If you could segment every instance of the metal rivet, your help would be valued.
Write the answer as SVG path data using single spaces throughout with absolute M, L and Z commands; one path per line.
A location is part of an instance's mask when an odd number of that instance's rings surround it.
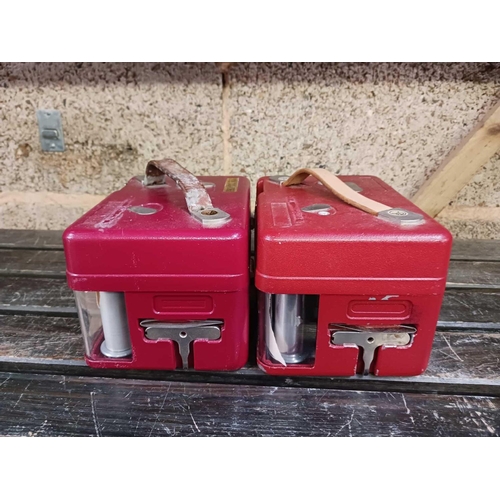
M 142 215 L 150 215 L 156 213 L 158 210 L 154 208 L 150 207 L 140 206 L 134 206 L 129 208 L 128 209 L 128 210 L 137 214 Z

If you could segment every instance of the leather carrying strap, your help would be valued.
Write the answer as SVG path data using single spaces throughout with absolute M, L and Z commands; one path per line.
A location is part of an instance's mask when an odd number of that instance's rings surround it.
M 148 162 L 145 174 L 144 185 L 163 184 L 165 175 L 174 180 L 180 187 L 184 193 L 188 209 L 191 214 L 196 214 L 203 210 L 214 208 L 209 195 L 205 188 L 196 177 L 174 160 L 170 159 L 164 159 L 162 160 L 153 160 Z
M 335 195 L 346 203 L 373 215 L 377 215 L 383 211 L 391 210 L 391 207 L 368 198 L 355 191 L 332 173 L 324 169 L 314 168 L 301 168 L 294 172 L 287 180 L 283 182 L 283 186 L 289 186 L 299 184 L 305 180 L 310 175 L 314 177 L 326 187 Z

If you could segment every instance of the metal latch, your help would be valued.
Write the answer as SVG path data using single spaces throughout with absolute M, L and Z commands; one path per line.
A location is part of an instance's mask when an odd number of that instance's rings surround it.
M 182 362 L 182 368 L 187 370 L 191 344 L 194 340 L 201 339 L 210 339 L 215 340 L 220 338 L 222 321 L 218 320 L 175 322 L 161 322 L 154 320 L 142 320 L 139 325 L 145 329 L 145 337 L 150 340 L 167 339 L 177 342 Z
M 61 113 L 56 110 L 38 110 L 36 114 L 38 122 L 41 147 L 43 151 L 58 152 L 63 152 L 65 149 L 64 139 L 63 135 Z
M 353 345 L 363 349 L 364 375 L 368 375 L 373 361 L 376 349 L 381 346 L 390 347 L 405 346 L 410 344 L 416 331 L 416 327 L 401 325 L 396 327 L 378 328 L 363 327 L 344 325 L 330 325 L 329 328 L 331 335 L 331 343 L 335 345 L 344 346 Z

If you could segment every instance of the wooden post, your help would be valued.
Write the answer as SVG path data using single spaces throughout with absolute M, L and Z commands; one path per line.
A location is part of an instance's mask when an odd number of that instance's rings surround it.
M 434 217 L 440 213 L 455 197 L 462 188 L 469 183 L 475 174 L 500 148 L 500 101 L 485 116 L 476 126 L 446 158 L 441 165 L 421 187 L 415 195 L 412 201 L 425 212 Z

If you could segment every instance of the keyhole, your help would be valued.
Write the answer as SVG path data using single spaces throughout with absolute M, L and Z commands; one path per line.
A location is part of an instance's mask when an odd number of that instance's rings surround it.
M 367 337 L 367 342 L 371 344 L 372 343 L 374 342 L 374 338 L 373 337 L 369 337 L 368 339 Z
M 187 337 L 187 333 L 185 332 L 180 332 L 179 335 L 181 338 L 185 338 Z

